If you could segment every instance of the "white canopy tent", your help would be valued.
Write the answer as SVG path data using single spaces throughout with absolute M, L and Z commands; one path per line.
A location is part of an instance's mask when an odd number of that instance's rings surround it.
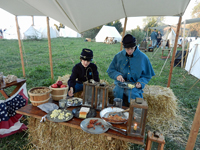
M 184 36 L 185 32 L 185 25 L 187 24 L 200 22 L 200 18 L 195 18 L 191 19 L 185 20 L 181 23 L 184 24 L 184 29 L 183 34 Z M 181 63 L 181 67 L 183 67 L 183 59 L 184 45 L 185 47 L 184 43 L 183 43 L 182 48 L 182 56 Z M 184 41 L 185 41 L 185 37 L 183 36 L 183 40 Z
M 73 30 L 66 26 L 64 27 L 66 28 L 60 28 L 59 35 L 61 37 L 82 37 L 80 36 L 82 35 L 77 32 Z
M 190 1 L 191 0 L 175 0 L 177 1 L 171 0 L 148 0 L 150 1 L 142 0 L 108 0 L 102 0 L 98 1 L 90 0 L 79 1 L 75 0 L 71 1 L 67 0 L 23 0 L 0 0 L 1 5 L 0 6 L 3 9 L 15 15 L 45 16 L 48 16 L 58 21 L 79 33 L 110 22 L 123 18 L 127 17 L 150 16 L 182 16 L 184 13 Z
M 42 33 L 40 32 L 32 26 L 30 26 L 24 33 L 24 39 L 41 39 L 42 37 Z
M 16 26 L 13 26 L 9 28 L 5 31 L 3 33 L 4 36 L 2 37 L 5 39 L 18 39 L 17 30 L 16 31 Z M 21 33 L 20 35 L 20 39 L 23 39 L 24 37 Z
M 50 27 L 50 38 L 55 38 L 59 37 L 59 33 L 55 27 Z M 41 27 L 37 30 L 41 33 L 41 37 L 44 38 L 48 38 L 47 31 L 47 27 L 45 26 L 46 27 Z
M 104 25 L 98 33 L 95 38 L 96 42 L 104 42 L 105 38 L 108 37 L 114 37 L 114 40 L 117 40 L 117 42 L 121 42 L 122 37 L 114 26 L 108 26 Z
M 200 39 L 197 39 L 197 40 L 190 42 L 189 52 L 188 55 L 186 64 L 185 69 L 187 72 L 188 70 L 188 74 L 191 74 L 197 78 L 200 79 L 200 68 L 199 70 L 200 62 Z

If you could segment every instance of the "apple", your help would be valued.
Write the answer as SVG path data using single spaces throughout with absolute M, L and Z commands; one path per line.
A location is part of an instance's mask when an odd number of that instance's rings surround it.
M 58 85 L 56 84 L 52 84 L 51 87 L 54 88 L 58 88 Z
M 56 83 L 59 88 L 63 83 L 62 82 L 62 81 L 57 81 L 57 83 Z
M 64 88 L 68 86 L 64 85 L 63 83 L 60 87 L 60 88 Z

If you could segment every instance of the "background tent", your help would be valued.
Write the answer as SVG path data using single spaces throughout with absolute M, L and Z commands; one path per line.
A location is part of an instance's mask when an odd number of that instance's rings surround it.
M 191 74 L 199 79 L 200 79 L 200 73 L 199 69 L 200 63 L 200 39 L 197 39 L 197 40 L 190 42 L 190 46 L 189 48 L 187 60 L 185 68 L 186 72 L 187 70 L 189 74 Z
M 66 26 L 64 27 L 66 28 L 60 28 L 59 35 L 61 37 L 82 37 L 80 36 L 82 35 L 77 32 L 71 29 Z
M 98 33 L 95 38 L 96 42 L 104 42 L 105 38 L 108 37 L 114 37 L 114 40 L 117 40 L 117 42 L 121 42 L 122 37 L 119 33 L 115 27 L 111 26 L 106 26 L 104 25 Z
M 57 29 L 54 27 L 50 27 L 50 38 L 55 38 L 59 37 L 59 33 Z M 39 27 L 41 28 L 37 29 L 42 35 L 42 38 L 48 38 L 47 31 L 47 27 Z
M 13 26 L 7 29 L 7 30 L 3 32 L 3 38 L 6 39 L 18 39 L 17 31 L 16 26 Z M 25 38 L 21 35 L 23 34 L 20 34 L 21 39 Z
M 30 26 L 24 33 L 24 39 L 41 39 L 42 37 L 42 36 L 41 32 L 40 32 L 32 26 Z

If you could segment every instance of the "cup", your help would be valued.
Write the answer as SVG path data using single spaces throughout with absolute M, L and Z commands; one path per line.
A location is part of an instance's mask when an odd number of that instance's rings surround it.
M 122 108 L 122 104 L 123 100 L 119 98 L 114 98 L 113 102 L 113 106 L 117 107 Z
M 66 100 L 65 99 L 61 99 L 60 101 L 59 99 L 59 108 L 61 109 L 65 109 L 65 108 L 67 104 L 66 105 Z

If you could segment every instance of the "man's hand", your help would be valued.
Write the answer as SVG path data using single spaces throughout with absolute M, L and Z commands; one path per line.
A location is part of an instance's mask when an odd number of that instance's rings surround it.
M 121 82 L 124 82 L 125 81 L 123 77 L 120 75 L 118 77 L 117 75 L 117 80 Z
M 70 91 L 69 89 L 68 94 L 71 98 L 74 94 L 73 93 L 73 87 L 70 87 Z
M 136 88 L 141 88 L 141 83 L 139 82 L 136 83 Z

